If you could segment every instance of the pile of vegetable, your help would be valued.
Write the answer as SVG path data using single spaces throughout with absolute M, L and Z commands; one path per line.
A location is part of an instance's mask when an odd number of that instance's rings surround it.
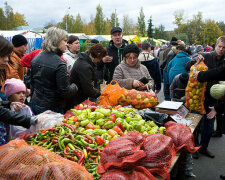
M 144 134 L 148 134 L 165 133 L 165 127 L 159 127 L 152 121 L 147 121 L 143 120 L 141 116 L 134 113 L 135 109 L 131 108 L 125 108 L 121 106 L 118 106 L 114 108 L 110 107 L 108 109 L 96 106 L 92 106 L 84 105 L 80 104 L 73 109 L 67 111 L 64 117 L 65 119 L 63 120 L 64 124 L 47 129 L 41 130 L 41 132 L 30 137 L 27 142 L 32 145 L 36 145 L 44 147 L 49 150 L 62 156 L 73 161 L 77 162 L 81 165 L 84 165 L 88 172 L 92 173 L 95 179 L 99 179 L 99 176 L 96 171 L 97 171 L 97 166 L 100 161 L 100 156 L 104 148 L 109 142 L 112 139 L 118 138 L 129 131 L 135 130 L 140 132 Z
M 201 83 L 194 79 L 194 72 L 199 71 L 204 71 L 208 70 L 208 67 L 204 64 L 203 60 L 205 59 L 197 59 L 197 62 L 191 67 L 190 71 L 189 80 L 187 86 L 185 90 L 185 95 L 186 101 L 185 105 L 190 111 L 193 110 L 194 110 L 202 114 L 205 114 L 205 111 L 203 103 L 204 103 L 206 86 L 206 82 L 202 83 Z
M 146 92 L 138 91 L 133 89 L 131 90 L 125 90 L 124 95 L 123 93 L 119 99 L 118 103 L 123 106 L 131 105 L 136 108 L 139 109 L 149 108 L 154 107 L 158 104 L 158 101 L 155 93 L 153 92 Z

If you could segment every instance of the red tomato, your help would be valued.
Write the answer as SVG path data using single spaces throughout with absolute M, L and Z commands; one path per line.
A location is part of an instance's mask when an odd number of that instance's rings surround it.
M 96 136 L 96 140 L 97 144 L 102 145 L 104 143 L 104 139 L 100 136 Z

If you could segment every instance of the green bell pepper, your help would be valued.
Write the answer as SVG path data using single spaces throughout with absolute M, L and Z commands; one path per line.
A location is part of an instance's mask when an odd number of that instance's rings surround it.
M 102 118 L 101 118 L 97 120 L 96 121 L 97 125 L 102 126 L 105 124 L 106 120 Z
M 80 124 L 82 126 L 86 126 L 89 122 L 90 121 L 86 119 L 86 120 L 81 121 Z
M 104 126 L 105 129 L 112 129 L 114 126 L 115 125 L 113 121 L 109 121 L 105 123 Z
M 95 112 L 99 112 L 103 114 L 105 116 L 110 116 L 111 112 L 111 110 L 110 109 L 106 109 L 100 108 L 101 109 L 96 109 Z

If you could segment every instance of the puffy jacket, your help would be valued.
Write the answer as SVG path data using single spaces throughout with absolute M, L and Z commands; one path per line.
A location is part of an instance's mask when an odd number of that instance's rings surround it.
M 134 66 L 130 66 L 123 60 L 121 64 L 116 67 L 113 77 L 113 80 L 116 80 L 119 84 L 120 86 L 125 88 L 128 89 L 132 89 L 133 87 L 133 81 L 135 80 L 139 80 L 144 77 L 145 77 L 149 80 L 148 85 L 149 88 L 152 89 L 154 85 L 154 82 L 149 73 L 147 68 L 138 61 L 136 65 Z
M 169 84 L 171 84 L 175 76 L 181 73 L 185 73 L 187 72 L 185 68 L 186 63 L 191 60 L 186 52 L 180 52 L 175 56 L 176 57 L 172 59 L 168 65 L 167 70 L 167 71 L 169 75 Z
M 89 56 L 85 53 L 82 53 L 78 54 L 79 57 L 75 63 L 71 71 L 70 80 L 71 83 L 75 83 L 78 87 L 78 91 L 77 94 L 75 94 L 69 102 L 71 107 L 75 105 L 79 104 L 90 97 L 92 98 L 96 98 L 100 96 L 100 92 L 96 89 L 94 87 L 95 74 L 95 70 L 96 66 Z
M 125 40 L 122 41 L 122 46 L 119 48 L 118 48 L 115 46 L 113 41 L 112 40 L 109 42 L 109 46 L 107 48 L 108 55 L 113 57 L 113 58 L 112 62 L 106 63 L 104 64 L 101 60 L 101 64 L 98 65 L 102 66 L 106 66 L 104 68 L 104 79 L 108 82 L 106 83 L 110 83 L 112 79 L 114 72 L 115 69 L 118 64 L 120 64 L 123 59 L 123 51 L 128 44 L 129 43 Z
M 60 58 L 60 56 L 52 52 L 42 52 L 33 59 L 31 63 L 31 99 L 36 105 L 47 108 L 50 110 L 57 108 L 64 108 L 66 103 L 66 99 L 69 98 L 76 93 L 77 89 L 75 84 L 70 85 L 69 78 L 67 71 L 66 63 Z

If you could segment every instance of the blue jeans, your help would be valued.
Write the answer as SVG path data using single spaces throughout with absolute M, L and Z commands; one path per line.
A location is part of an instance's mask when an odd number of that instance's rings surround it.
M 48 110 L 50 110 L 54 112 L 64 114 L 64 110 L 60 108 L 50 108 L 42 107 L 37 105 L 33 102 L 31 100 L 30 105 L 30 106 L 34 114 L 37 115 L 44 112 Z

